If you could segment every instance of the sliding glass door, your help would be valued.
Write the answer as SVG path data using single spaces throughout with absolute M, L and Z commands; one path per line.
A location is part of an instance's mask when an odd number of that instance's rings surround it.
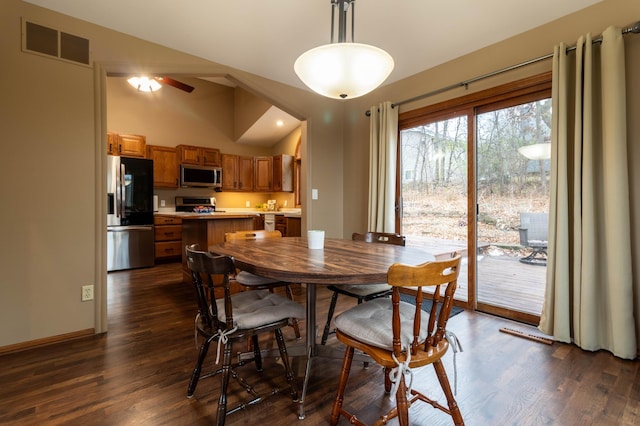
M 466 257 L 468 242 L 468 165 L 469 114 L 454 114 L 449 116 L 439 117 L 433 120 L 400 132 L 401 162 L 399 183 L 401 196 L 400 232 L 406 236 L 408 245 L 427 247 L 437 259 L 448 257 L 455 251 L 461 253 Z M 467 280 L 468 272 L 466 259 L 461 273 L 456 298 L 467 302 L 468 291 Z
M 437 260 L 455 251 L 463 253 L 463 264 L 455 297 L 457 305 L 534 324 L 538 322 L 543 301 L 546 275 L 546 253 L 549 192 L 551 100 L 550 95 L 551 78 L 550 73 L 519 81 L 437 105 L 400 115 L 397 189 L 399 209 L 396 230 L 406 236 L 408 245 L 417 245 L 428 249 Z
M 516 318 L 531 322 L 541 314 L 546 278 L 546 235 L 549 200 L 550 143 L 551 117 L 551 101 L 549 98 L 507 106 L 503 103 L 478 108 L 476 118 L 477 127 L 476 136 L 477 155 L 476 178 L 477 208 L 477 309 L 503 315 L 510 312 L 516 314 Z

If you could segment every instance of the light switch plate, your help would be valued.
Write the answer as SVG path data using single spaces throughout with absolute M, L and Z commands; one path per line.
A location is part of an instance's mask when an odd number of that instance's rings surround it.
M 318 189 L 312 189 L 312 200 L 317 200 L 318 198 Z

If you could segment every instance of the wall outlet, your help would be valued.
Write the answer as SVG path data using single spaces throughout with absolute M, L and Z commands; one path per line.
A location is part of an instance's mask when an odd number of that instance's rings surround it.
M 161 207 L 165 207 L 166 205 L 166 200 L 160 200 L 160 205 Z
M 246 203 L 246 207 L 250 207 L 250 201 L 247 200 Z
M 90 301 L 94 299 L 94 286 L 92 285 L 85 285 L 87 286 L 82 286 L 82 290 L 81 299 L 83 301 Z

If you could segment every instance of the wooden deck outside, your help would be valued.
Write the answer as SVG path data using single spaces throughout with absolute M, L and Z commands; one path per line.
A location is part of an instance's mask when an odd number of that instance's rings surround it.
M 479 254 L 477 262 L 477 297 L 478 303 L 483 303 L 518 312 L 539 316 L 542 310 L 546 281 L 546 266 L 525 264 L 519 261 L 519 257 L 515 257 L 504 255 L 495 256 L 486 254 Z M 468 263 L 466 242 L 435 239 L 422 237 L 407 236 L 407 245 L 423 247 L 430 251 L 437 259 L 448 255 L 455 250 L 463 254 L 463 266 L 458 281 L 458 289 L 456 293 L 456 299 L 467 301 L 469 285 L 468 278 Z M 483 248 L 489 244 L 478 244 Z

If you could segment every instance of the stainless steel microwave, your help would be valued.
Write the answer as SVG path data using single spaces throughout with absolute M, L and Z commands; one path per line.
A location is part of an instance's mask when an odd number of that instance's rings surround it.
M 180 187 L 198 187 L 219 189 L 222 185 L 222 170 L 220 167 L 200 166 L 182 164 L 180 167 Z

